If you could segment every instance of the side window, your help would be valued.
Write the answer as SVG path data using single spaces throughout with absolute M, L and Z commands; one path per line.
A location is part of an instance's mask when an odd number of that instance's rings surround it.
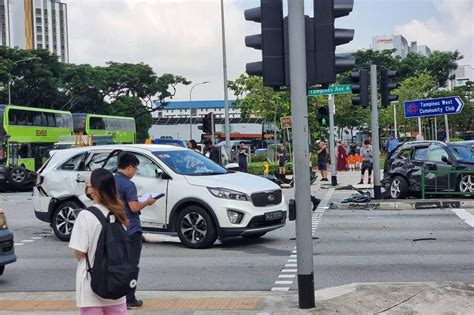
M 412 153 L 411 149 L 406 149 L 402 150 L 399 154 L 399 158 L 404 159 L 402 160 L 406 160 L 411 159 L 411 155 Z
M 148 177 L 156 177 L 157 172 L 160 168 L 148 158 L 144 156 L 139 154 L 135 154 L 139 160 L 140 162 L 139 166 L 138 167 L 137 176 Z
M 425 161 L 427 158 L 427 152 L 428 148 L 426 147 L 417 147 L 416 149 L 415 147 L 414 159 L 420 161 Z
M 85 154 L 85 153 L 81 154 L 80 154 L 73 157 L 67 161 L 62 165 L 58 168 L 61 170 L 68 171 L 74 171 L 78 170 L 80 164 Z
M 117 171 L 117 166 L 118 156 L 117 154 L 111 157 L 110 158 L 105 165 L 104 168 L 114 173 Z
M 95 153 L 92 157 L 87 163 L 86 167 L 86 171 L 92 171 L 96 169 L 101 168 L 103 164 L 107 158 L 109 156 L 110 152 L 101 152 L 99 153 Z
M 442 156 L 444 156 L 448 157 L 448 155 L 445 149 L 442 147 L 438 145 L 433 145 L 429 147 L 428 152 L 428 159 L 429 161 L 438 162 L 442 162 Z

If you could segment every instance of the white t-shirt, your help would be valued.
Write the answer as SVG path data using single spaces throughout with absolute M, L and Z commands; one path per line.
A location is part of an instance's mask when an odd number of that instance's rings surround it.
M 101 224 L 94 214 L 87 210 L 83 210 L 79 214 L 74 224 L 69 244 L 70 249 L 71 248 L 88 254 L 91 266 L 93 266 L 97 244 L 102 227 Z M 77 307 L 94 307 L 116 305 L 126 303 L 126 298 L 125 296 L 116 300 L 108 299 L 103 299 L 93 292 L 91 286 L 91 277 L 87 270 L 86 258 L 85 256 L 79 261 L 76 274 L 76 301 Z M 106 217 L 109 212 L 108 209 L 102 205 L 96 204 L 94 206 L 101 210 Z

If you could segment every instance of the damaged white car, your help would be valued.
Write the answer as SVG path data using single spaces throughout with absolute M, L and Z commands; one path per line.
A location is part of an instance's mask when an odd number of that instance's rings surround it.
M 132 152 L 137 156 L 140 162 L 136 176 L 132 180 L 136 185 L 139 195 L 153 192 L 164 193 L 166 197 L 160 198 L 153 206 L 142 209 L 140 218 L 144 232 L 173 233 L 177 234 L 184 245 L 193 248 L 205 248 L 213 245 L 216 239 L 239 236 L 251 238 L 261 237 L 269 231 L 283 227 L 286 221 L 287 206 L 280 188 L 275 184 L 261 177 L 227 170 L 203 156 L 189 149 L 163 145 L 106 145 L 54 151 L 48 161 L 39 171 L 34 193 L 35 214 L 37 218 L 50 224 L 56 236 L 62 240 L 68 240 L 78 211 L 90 205 L 90 201 L 85 195 L 85 182 L 95 168 L 104 168 L 116 173 L 118 154 L 123 151 Z

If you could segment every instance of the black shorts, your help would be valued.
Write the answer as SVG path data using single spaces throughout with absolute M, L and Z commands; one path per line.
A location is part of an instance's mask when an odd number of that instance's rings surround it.
M 363 160 L 361 167 L 361 173 L 364 174 L 367 169 L 370 177 L 371 174 L 373 169 L 373 164 L 372 162 L 368 163 L 364 163 L 364 162 Z
M 318 161 L 318 168 L 320 171 L 325 170 L 327 170 L 327 163 L 324 161 Z

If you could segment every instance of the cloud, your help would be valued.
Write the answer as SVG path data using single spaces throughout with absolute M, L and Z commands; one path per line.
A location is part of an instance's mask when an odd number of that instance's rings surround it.
M 450 51 L 458 50 L 464 55 L 464 59 L 459 62 L 462 64 L 473 64 L 474 36 L 474 5 L 472 0 L 434 0 L 435 7 L 439 14 L 435 17 L 422 21 L 415 19 L 403 25 L 396 26 L 395 31 L 406 37 L 408 41 L 417 41 L 419 45 L 426 45 L 433 50 Z
M 85 0 L 75 1 L 69 0 L 68 4 L 70 59 L 71 63 L 89 63 L 95 65 L 102 65 L 108 61 L 127 62 L 134 63 L 143 62 L 152 66 L 158 74 L 169 73 L 181 75 L 194 82 L 211 81 L 206 85 L 200 86 L 193 91 L 193 99 L 223 99 L 223 89 L 220 1 L 214 0 Z M 236 0 L 225 0 L 225 8 L 228 79 L 234 79 L 244 72 L 246 62 L 259 59 L 258 52 L 245 47 L 244 42 L 245 35 L 259 32 L 257 28 L 244 20 L 241 4 Z M 176 99 L 188 99 L 190 87 L 179 87 Z

